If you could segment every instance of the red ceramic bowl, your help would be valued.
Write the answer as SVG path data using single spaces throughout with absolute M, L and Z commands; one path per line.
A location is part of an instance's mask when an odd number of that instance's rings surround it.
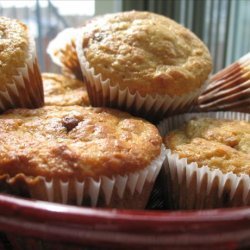
M 182 212 L 144 211 L 94 209 L 70 206 L 38 201 L 27 200 L 6 195 L 0 195 L 0 249 L 95 249 L 250 249 L 250 208 L 224 209 Z

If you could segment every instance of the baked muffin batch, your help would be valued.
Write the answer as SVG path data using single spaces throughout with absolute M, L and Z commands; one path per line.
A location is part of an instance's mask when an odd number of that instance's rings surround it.
M 61 67 L 62 75 L 51 73 L 40 73 L 35 53 L 35 44 L 26 26 L 19 21 L 0 17 L 1 42 L 0 108 L 0 190 L 7 193 L 42 200 L 84 206 L 141 209 L 145 209 L 159 172 L 163 180 L 161 186 L 169 206 L 174 209 L 196 209 L 250 205 L 250 126 L 248 114 L 233 112 L 195 113 L 185 113 L 195 106 L 200 94 L 198 110 L 204 108 L 202 101 L 207 100 L 206 107 L 214 106 L 216 102 L 211 96 L 215 79 L 207 86 L 207 80 L 212 69 L 212 59 L 206 46 L 193 33 L 169 18 L 149 12 L 131 11 L 106 15 L 91 19 L 82 27 L 65 29 L 50 43 L 47 50 L 53 62 Z M 248 59 L 243 62 L 245 66 L 242 74 L 236 70 L 222 71 L 220 78 L 230 78 L 233 74 L 233 95 L 237 89 L 237 77 L 247 79 L 249 72 Z M 246 83 L 239 82 L 244 88 L 244 101 L 249 99 L 249 85 L 246 79 Z M 217 89 L 223 89 L 229 81 L 225 81 Z M 226 93 L 218 97 L 220 106 Z M 157 127 L 148 121 L 157 123 L 164 118 Z M 209 106 L 209 99 L 213 103 Z

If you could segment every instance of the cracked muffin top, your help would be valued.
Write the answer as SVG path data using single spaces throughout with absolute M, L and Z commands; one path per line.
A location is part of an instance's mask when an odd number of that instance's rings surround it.
M 207 48 L 200 39 L 189 30 L 172 20 L 163 16 L 148 12 L 130 11 L 126 12 L 105 15 L 101 18 L 94 20 L 88 24 L 82 29 L 83 35 L 83 40 L 82 44 L 84 56 L 94 70 L 96 74 L 102 73 L 103 80 L 110 79 L 112 85 L 118 84 L 123 89 L 128 87 L 131 93 L 138 91 L 141 95 L 152 94 L 157 94 L 175 96 L 179 96 L 197 89 L 202 85 L 207 78 L 212 68 L 211 57 Z
M 11 78 L 17 74 L 17 68 L 24 66 L 27 55 L 28 49 L 28 29 L 26 25 L 19 21 L 5 17 L 0 17 L 0 90 L 5 90 L 5 83 L 11 83 Z
M 72 78 L 57 74 L 51 73 L 43 73 L 42 76 L 44 86 L 45 104 L 45 105 L 66 106 L 76 105 L 85 106 L 89 106 L 89 100 L 87 92 L 85 83 L 76 79 L 72 79 Z
M 188 163 L 195 162 L 200 166 L 206 165 L 212 169 L 220 169 L 223 173 L 227 173 L 231 171 L 236 174 L 250 174 L 250 122 L 246 121 L 230 120 L 222 120 L 210 118 L 198 118 L 189 121 L 180 129 L 172 131 L 164 138 L 164 142 L 167 148 L 171 149 L 173 153 L 177 153 L 182 158 L 187 158 Z
M 130 115 L 126 113 L 106 108 L 98 108 L 74 106 L 46 106 L 35 110 L 21 109 L 11 110 L 0 116 L 0 175 L 6 175 L 13 177 L 20 173 L 26 176 L 43 176 L 47 178 L 58 177 L 65 179 L 71 177 L 75 177 L 80 180 L 86 177 L 90 177 L 97 178 L 102 175 L 110 177 L 117 174 L 121 175 L 133 172 L 147 167 L 160 153 L 162 140 L 156 127 L 148 122 Z

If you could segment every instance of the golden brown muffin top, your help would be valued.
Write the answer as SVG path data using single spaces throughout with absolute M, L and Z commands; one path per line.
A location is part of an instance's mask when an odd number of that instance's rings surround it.
M 206 165 L 213 169 L 220 169 L 224 174 L 231 171 L 236 174 L 250 174 L 250 122 L 233 120 L 219 120 L 211 118 L 198 118 L 191 120 L 180 129 L 170 132 L 164 139 L 165 145 L 175 153 L 179 154 L 180 158 L 187 158 L 188 162 L 197 162 L 199 167 Z
M 126 113 L 106 108 L 98 108 L 74 106 L 46 106 L 35 110 L 21 109 L 11 110 L 0 116 L 0 175 L 8 174 L 12 177 L 19 173 L 23 173 L 27 176 L 43 176 L 48 178 L 55 177 L 66 179 L 69 177 L 75 177 L 80 180 L 88 176 L 96 178 L 102 175 L 109 176 L 119 174 L 121 175 L 137 171 L 144 168 L 160 154 L 161 142 L 161 138 L 156 127 L 148 122 L 130 115 Z
M 89 100 L 87 92 L 85 83 L 76 79 L 73 79 L 62 75 L 51 73 L 43 73 L 42 76 L 44 87 L 45 101 L 45 105 L 67 106 L 76 105 L 85 106 L 89 106 Z
M 101 73 L 104 79 L 110 79 L 113 85 L 119 83 L 122 89 L 128 87 L 131 92 L 139 91 L 142 95 L 149 94 L 167 94 L 171 96 L 184 94 L 199 88 L 207 78 L 211 70 L 211 58 L 208 50 L 204 44 L 190 31 L 169 18 L 156 14 L 148 12 L 131 11 L 127 12 L 106 15 L 91 22 L 83 28 L 83 48 L 84 54 L 91 67 L 94 67 L 96 74 Z
M 0 90 L 5 90 L 5 83 L 10 83 L 13 76 L 17 74 L 17 70 L 15 70 L 19 67 L 23 67 L 27 55 L 28 47 L 28 41 L 27 26 L 19 21 L 5 17 L 0 17 Z

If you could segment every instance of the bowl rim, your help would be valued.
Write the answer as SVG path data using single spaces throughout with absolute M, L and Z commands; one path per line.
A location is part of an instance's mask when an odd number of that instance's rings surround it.
M 0 194 L 0 232 L 25 237 L 37 238 L 42 240 L 79 245 L 117 247 L 122 245 L 143 247 L 168 246 L 187 246 L 194 244 L 197 246 L 220 244 L 227 244 L 233 240 L 235 242 L 244 242 L 250 247 L 250 207 L 230 208 L 216 209 L 196 211 L 173 211 L 151 210 L 126 210 L 78 207 L 69 205 L 64 205 L 41 201 L 24 199 L 4 194 Z
M 250 206 L 227 208 L 206 209 L 200 210 L 158 210 L 149 209 L 141 210 L 124 209 L 102 208 L 83 207 L 38 200 L 25 198 L 16 197 L 11 195 L 4 194 L 0 194 L 0 209 L 1 215 L 18 215 L 16 214 L 25 216 L 26 212 L 35 217 L 32 218 L 38 218 L 36 212 L 45 211 L 39 217 L 49 218 L 56 221 L 61 215 L 69 215 L 68 219 L 74 221 L 74 216 L 81 216 L 79 217 L 92 216 L 97 218 L 101 218 L 109 219 L 110 217 L 117 219 L 131 220 L 135 217 L 142 220 L 153 221 L 161 218 L 160 223 L 179 221 L 193 221 L 193 220 L 201 222 L 206 221 L 208 218 L 214 220 L 232 220 L 250 216 Z M 52 218 L 49 216 L 54 215 L 59 215 Z
M 149 210 L 111 209 L 113 208 L 100 208 L 82 207 L 45 201 L 36 200 L 17 197 L 5 194 L 0 194 L 0 215 L 13 216 L 25 216 L 29 213 L 30 218 L 37 219 L 51 219 L 52 221 L 56 221 L 61 218 L 61 216 L 67 215 L 66 219 L 70 222 L 81 222 L 81 218 L 90 217 L 101 219 L 121 219 L 125 221 L 130 221 L 136 219 L 143 221 L 149 222 L 153 221 L 161 223 L 171 222 L 172 223 L 181 221 L 190 222 L 194 221 L 199 222 L 205 222 L 209 219 L 211 221 L 219 221 L 236 220 L 250 217 L 250 206 L 229 208 L 206 209 L 202 210 Z M 73 221 L 77 215 L 78 221 Z M 44 212 L 39 215 L 38 212 Z

